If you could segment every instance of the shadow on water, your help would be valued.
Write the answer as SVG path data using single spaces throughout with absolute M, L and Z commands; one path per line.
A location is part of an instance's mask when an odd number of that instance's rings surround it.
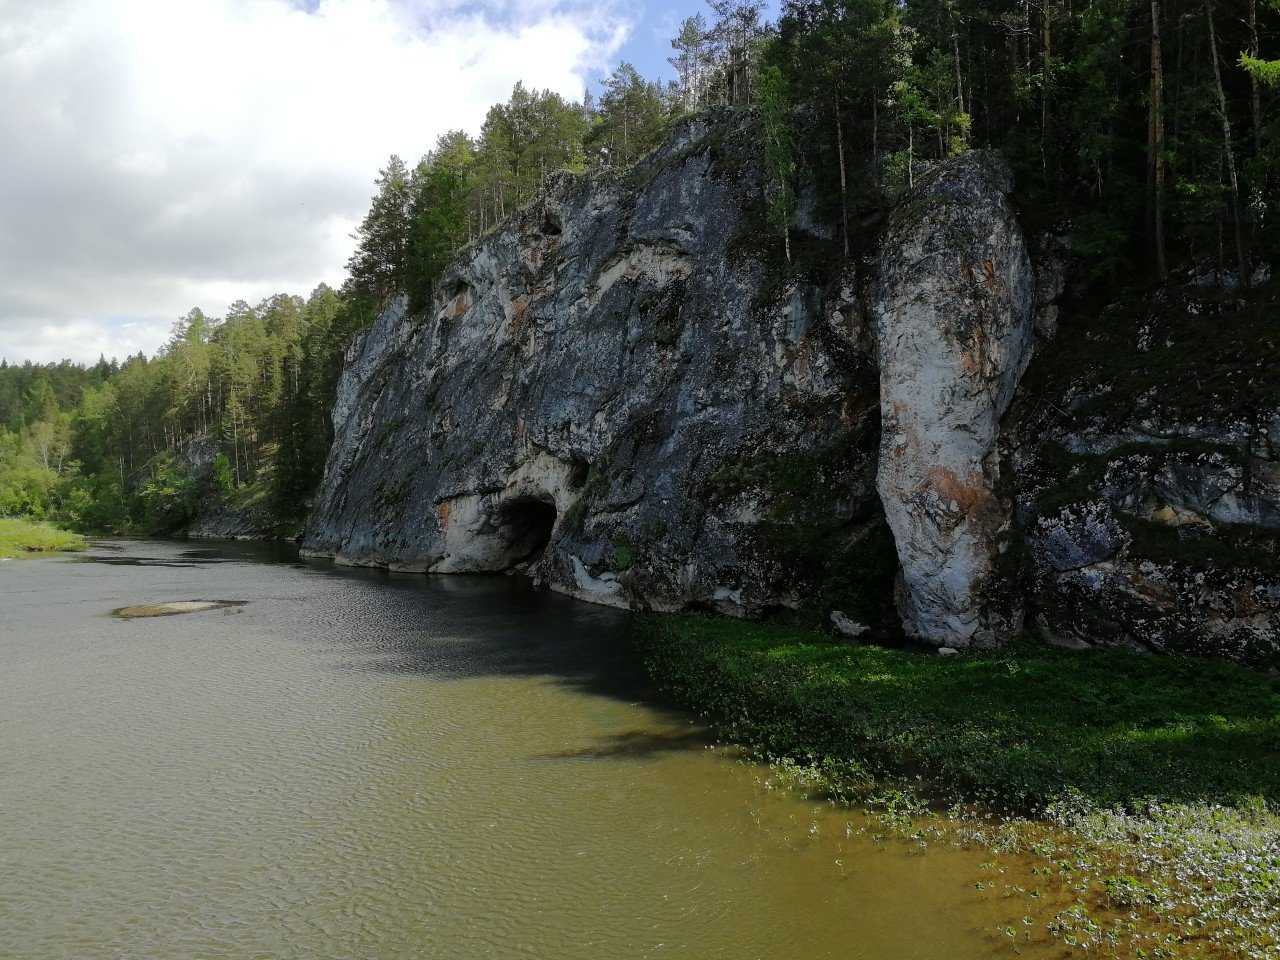
M 115 566 L 209 568 L 205 592 L 245 596 L 245 577 L 259 590 L 291 592 L 288 577 L 296 571 L 331 581 L 332 589 L 303 591 L 309 598 L 301 616 L 288 626 L 297 636 L 341 648 L 344 654 L 334 668 L 394 675 L 418 675 L 437 680 L 463 680 L 490 677 L 535 677 L 549 680 L 582 693 L 630 703 L 642 702 L 673 722 L 690 722 L 689 714 L 664 701 L 649 680 L 632 635 L 633 613 L 585 603 L 532 585 L 524 576 L 484 575 L 425 575 L 337 565 L 326 559 L 301 559 L 294 544 L 233 541 L 204 542 L 197 548 L 178 542 L 150 541 L 107 555 L 97 543 L 81 561 Z M 700 749 L 708 740 L 701 731 L 678 736 L 637 733 L 584 750 L 582 758 L 635 757 L 682 749 Z M 255 601 L 253 609 L 267 615 L 295 616 L 291 608 Z M 288 572 L 277 586 L 267 574 L 252 569 L 264 564 Z
M 68 562 L 79 563 L 87 563 L 133 567 L 199 568 L 206 563 L 170 558 L 135 556 L 112 557 L 89 555 L 82 555 L 67 558 Z
M 361 594 L 373 600 L 354 621 L 350 642 L 363 656 L 342 668 L 396 675 L 422 675 L 438 680 L 465 680 L 490 677 L 547 679 L 581 694 L 643 704 L 669 723 L 692 724 L 690 714 L 664 698 L 648 677 L 633 629 L 635 615 L 627 611 L 589 604 L 537 587 L 521 575 L 427 575 L 338 566 L 324 559 L 297 562 L 311 573 L 361 587 Z M 638 730 L 608 737 L 586 747 L 541 759 L 641 759 L 678 751 L 702 749 L 712 740 L 702 727 L 693 727 L 675 733 Z
M 611 735 L 603 739 L 600 746 L 561 751 L 541 755 L 535 759 L 546 760 L 646 759 L 669 753 L 703 748 L 714 741 L 701 728 L 678 733 L 666 733 L 638 730 Z
M 1098 800 L 1150 795 L 1173 801 L 1248 794 L 1280 798 L 1280 715 L 1275 710 L 1280 683 L 1224 665 L 1104 653 L 1093 656 L 1046 650 L 951 659 L 922 657 L 891 671 L 876 659 L 901 655 L 874 648 L 852 651 L 839 645 L 802 647 L 759 655 L 759 671 L 785 671 L 797 705 L 830 703 L 832 676 L 841 677 L 838 702 L 863 706 L 844 723 L 832 724 L 828 710 L 799 711 L 786 722 L 811 724 L 801 739 L 823 755 L 860 754 L 868 745 L 859 731 L 878 717 L 897 717 L 905 730 L 924 724 L 945 729 L 934 763 L 944 766 L 962 756 L 989 783 L 1021 771 L 1041 786 L 1073 787 Z M 448 680 L 535 676 L 589 695 L 655 707 L 677 724 L 691 719 L 650 683 L 632 631 L 635 615 L 538 589 L 523 577 L 494 575 L 423 575 L 338 566 L 327 560 L 302 560 L 291 544 L 228 542 L 176 549 L 174 544 L 136 544 L 137 556 L 90 556 L 93 562 L 210 567 L 206 592 L 227 596 L 278 593 L 297 600 L 297 575 L 328 581 L 322 589 L 306 589 L 303 607 L 260 601 L 247 610 L 279 620 L 292 635 L 342 650 L 334 669 Z M 603 741 L 569 757 L 626 758 L 701 747 L 704 735 L 654 737 L 644 732 Z M 1238 758 L 1238 770 L 1225 775 L 1222 757 Z M 266 563 L 281 571 L 278 581 L 259 566 Z M 863 670 L 844 663 L 850 657 L 867 661 Z M 756 696 L 748 685 L 733 695 Z
M 182 550 L 171 556 L 151 556 L 128 552 L 132 544 L 179 544 L 186 541 L 168 541 L 146 540 L 120 541 L 89 540 L 89 551 L 65 557 L 70 562 L 142 567 L 197 568 L 215 564 L 255 562 L 292 562 L 299 567 L 308 566 L 298 557 L 298 548 L 293 544 L 281 542 L 258 542 L 218 541 L 216 546 Z
M 629 701 L 656 699 L 632 638 L 632 613 L 593 606 L 536 587 L 520 576 L 448 575 L 430 576 L 347 569 L 319 562 L 308 566 L 318 573 L 372 586 L 379 594 L 374 631 L 363 632 L 358 644 L 369 657 L 351 668 L 396 674 L 417 673 L 441 679 L 467 679 L 485 676 L 540 676 L 552 678 L 590 692 Z

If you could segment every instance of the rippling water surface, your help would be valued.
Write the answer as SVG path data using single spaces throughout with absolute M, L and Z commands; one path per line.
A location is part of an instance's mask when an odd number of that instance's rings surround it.
M 625 640 L 625 615 L 539 592 L 511 578 L 405 577 L 345 571 L 244 547 L 122 541 L 95 545 L 87 556 L 0 564 L 0 958 L 592 958 L 979 958 L 999 949 L 1008 905 L 974 890 L 981 854 L 947 850 L 919 853 L 845 834 L 849 815 L 762 789 L 762 771 L 711 748 L 684 716 L 649 705 Z M 248 601 L 216 610 L 134 621 L 111 616 L 115 608 L 180 600 Z

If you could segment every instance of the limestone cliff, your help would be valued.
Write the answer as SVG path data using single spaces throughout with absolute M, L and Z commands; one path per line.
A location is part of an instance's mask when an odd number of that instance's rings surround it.
M 762 178 L 750 119 L 732 115 L 685 121 L 665 146 L 627 172 L 553 178 L 541 199 L 462 252 L 423 311 L 395 301 L 350 348 L 334 411 L 335 441 L 304 539 L 304 551 L 348 563 L 436 573 L 521 571 L 564 593 L 607 604 L 657 610 L 711 608 L 746 617 L 790 607 L 864 638 L 902 636 L 953 646 L 1002 642 L 1027 621 L 1049 639 L 1214 653 L 1266 664 L 1280 662 L 1280 594 L 1273 534 L 1280 512 L 1276 383 L 1242 352 L 1205 376 L 1252 378 L 1246 402 L 1217 391 L 1218 411 L 1161 409 L 1161 385 L 1132 372 L 1166 329 L 1152 319 L 1129 322 L 1064 295 L 1066 238 L 1038 239 L 1033 257 L 1009 201 L 1010 174 L 998 156 L 975 151 L 928 173 L 863 240 L 873 255 L 845 263 L 811 192 L 802 190 L 794 240 L 801 261 L 789 268 L 764 223 Z M 1274 340 L 1274 315 L 1262 310 L 1239 329 Z M 1237 297 L 1205 293 L 1224 317 L 1244 310 Z M 1159 347 L 1167 378 L 1178 380 L 1177 355 Z M 1124 304 L 1115 309 L 1156 316 L 1164 306 Z M 1111 374 L 1091 380 L 1089 352 Z M 1228 555 L 1249 561 L 1226 570 Z
M 1041 344 L 1006 424 L 1004 445 L 1015 485 L 1019 575 L 1031 622 L 1047 638 L 1067 645 L 1124 645 L 1141 649 L 1222 656 L 1263 666 L 1280 666 L 1280 310 L 1274 283 L 1243 292 L 1191 274 L 1154 291 L 1124 295 L 1100 305 L 1080 304 L 1067 316 L 1055 340 Z
M 776 261 L 782 246 L 763 235 L 761 182 L 751 128 L 721 119 L 686 122 L 666 146 L 624 175 L 554 179 L 543 199 L 464 252 L 442 279 L 430 310 L 412 316 L 396 303 L 351 348 L 334 413 L 336 440 L 303 546 L 347 563 L 436 572 L 523 570 L 564 593 L 608 604 L 667 610 L 699 605 L 749 615 L 772 607 L 839 606 L 864 619 L 879 619 L 893 578 L 893 553 L 874 485 L 879 413 L 871 343 L 856 289 L 807 276 L 784 282 Z M 816 228 L 797 242 L 828 243 Z
M 1017 627 L 1007 616 L 997 616 L 988 595 L 1010 509 L 996 493 L 1000 467 L 996 449 L 1000 423 L 1032 354 L 1033 275 L 1021 230 L 1007 200 L 1013 181 L 1007 167 L 998 157 L 974 151 L 933 171 L 894 213 L 881 244 L 873 307 L 879 351 L 882 439 L 877 483 L 902 563 L 899 606 L 907 634 L 946 646 L 993 645 Z

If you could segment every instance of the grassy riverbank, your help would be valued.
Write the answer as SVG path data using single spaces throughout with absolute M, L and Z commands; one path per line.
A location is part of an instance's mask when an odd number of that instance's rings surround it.
M 837 644 L 817 632 L 709 617 L 655 618 L 646 626 L 646 656 L 657 679 L 677 700 L 703 714 L 725 737 L 770 755 L 841 763 L 876 780 L 904 775 L 923 778 L 931 795 L 948 800 L 977 800 L 1001 809 L 1035 811 L 1073 791 L 1102 804 L 1135 800 L 1235 802 L 1256 795 L 1280 806 L 1280 680 L 1224 663 L 1110 651 L 1075 652 L 1037 646 L 943 657 L 878 647 Z
M 61 551 L 70 551 L 83 549 L 85 545 L 83 538 L 76 534 L 62 530 L 49 524 L 17 519 L 0 519 L 0 558 L 9 558 Z
M 649 669 L 665 692 L 706 719 L 719 735 L 776 762 L 777 777 L 808 792 L 879 809 L 888 828 L 911 837 L 971 843 L 1043 857 L 1045 878 L 1070 891 L 1075 905 L 1052 918 L 1050 931 L 1065 941 L 1123 956 L 1194 956 L 1275 957 L 1280 933 L 1280 680 L 1227 664 L 1108 651 L 1072 652 L 1032 645 L 949 657 L 840 644 L 817 632 L 709 617 L 683 616 L 645 620 L 640 636 Z M 1010 896 L 1039 894 L 1019 887 Z

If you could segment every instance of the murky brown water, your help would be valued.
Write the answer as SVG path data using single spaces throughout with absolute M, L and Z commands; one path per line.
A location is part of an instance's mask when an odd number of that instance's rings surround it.
M 265 559 L 249 548 L 117 542 L 94 547 L 90 558 L 20 561 L 0 565 L 0 957 L 11 958 L 584 958 L 935 958 L 945 960 L 1013 955 L 996 928 L 1017 919 L 1021 906 L 975 888 L 983 853 L 909 848 L 845 834 L 851 815 L 765 790 L 762 771 L 710 748 L 685 717 L 647 705 L 625 642 L 624 615 L 535 591 L 514 579 L 392 577 Z M 244 606 L 134 621 L 110 615 L 120 606 L 204 599 L 244 599 Z

